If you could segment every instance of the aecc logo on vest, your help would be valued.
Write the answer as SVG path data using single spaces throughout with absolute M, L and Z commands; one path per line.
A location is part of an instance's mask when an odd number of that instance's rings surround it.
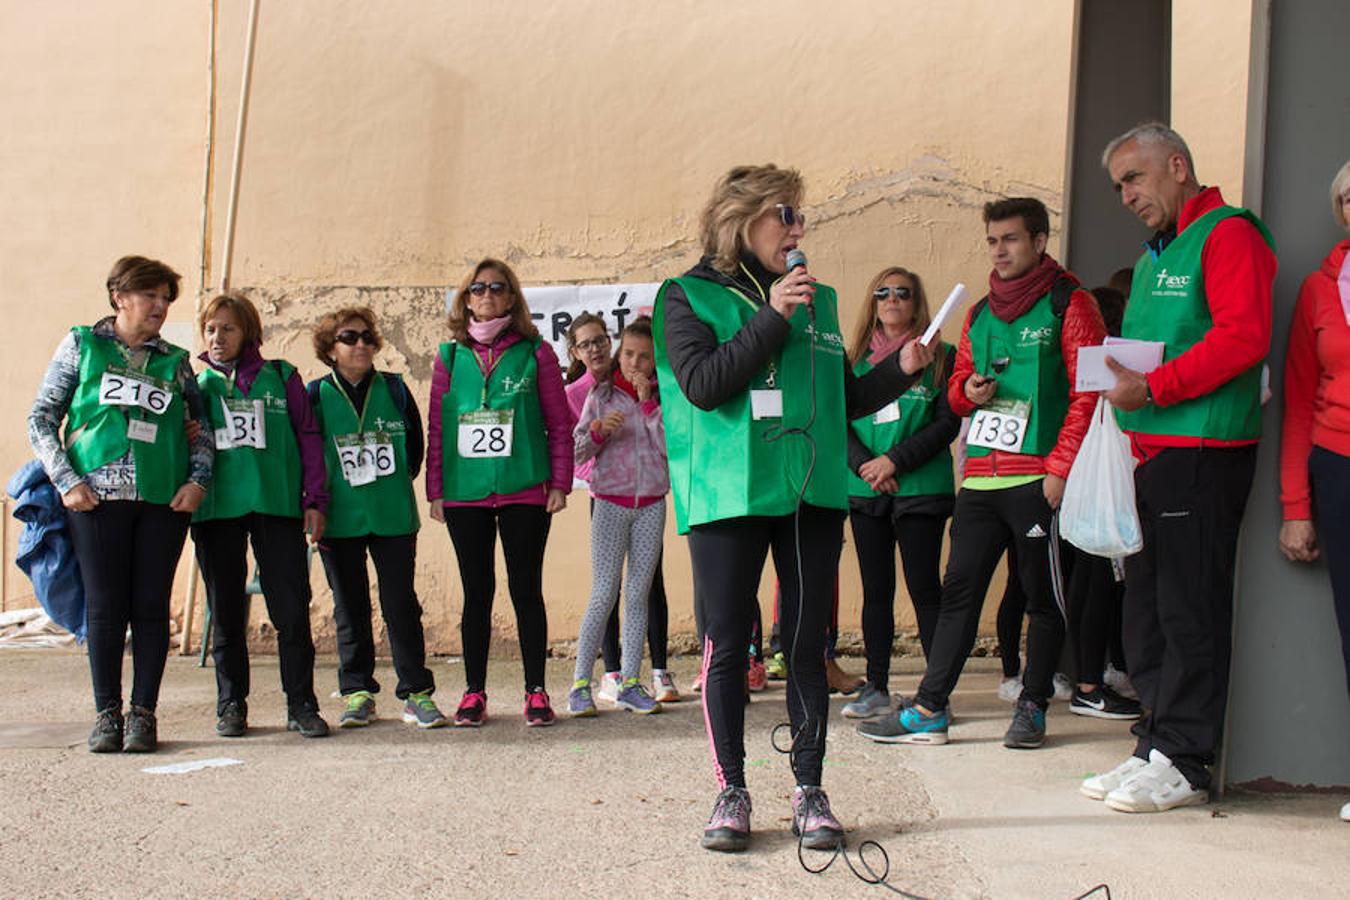
M 1036 329 L 1022 328 L 1020 332 L 1020 341 L 1019 346 L 1024 347 L 1039 345 L 1045 345 L 1049 343 L 1053 335 L 1054 328 L 1048 325 Z
M 506 395 L 513 396 L 530 390 L 532 385 L 532 380 L 529 376 L 525 376 L 519 379 L 514 379 L 508 376 L 502 378 L 501 384 L 502 390 Z
M 406 423 L 401 419 L 391 420 L 387 420 L 377 416 L 374 420 L 375 429 L 378 431 L 389 433 L 406 431 Z
M 1188 296 L 1193 276 L 1187 275 L 1170 275 L 1164 267 L 1157 274 L 1155 287 L 1151 293 L 1156 296 Z

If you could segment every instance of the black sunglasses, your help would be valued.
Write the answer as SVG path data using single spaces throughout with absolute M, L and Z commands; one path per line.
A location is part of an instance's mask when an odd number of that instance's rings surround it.
M 505 293 L 507 289 L 507 285 L 502 282 L 495 282 L 487 283 L 479 281 L 474 281 L 469 286 L 469 292 L 475 296 L 481 296 L 488 292 L 494 296 L 499 296 Z
M 894 287 L 889 287 L 883 286 L 875 290 L 873 294 L 874 299 L 878 301 L 883 301 L 892 296 L 897 300 L 909 300 L 913 295 L 913 291 L 908 286 Z
M 799 223 L 804 228 L 806 224 L 806 217 L 802 212 L 791 205 L 783 204 L 776 204 L 780 220 L 783 225 L 790 228 Z
M 359 340 L 369 346 L 373 347 L 377 345 L 377 339 L 374 333 L 369 330 L 360 331 L 350 330 L 345 330 L 336 334 L 335 339 L 339 342 L 345 345 L 352 346 L 356 345 Z

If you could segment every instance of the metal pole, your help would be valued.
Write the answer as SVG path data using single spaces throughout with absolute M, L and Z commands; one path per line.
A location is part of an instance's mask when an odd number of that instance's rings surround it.
M 240 179 L 250 93 L 260 0 L 251 0 L 242 74 L 240 98 L 233 152 L 227 210 L 226 229 L 222 259 L 220 286 L 222 292 L 229 290 L 232 264 Z M 190 556 L 188 594 L 185 603 L 181 655 L 191 655 L 191 633 L 197 596 L 198 568 L 195 553 Z M 209 252 L 208 221 L 212 153 L 208 146 L 207 190 L 203 213 L 203 278 L 206 271 L 206 256 Z M 215 8 L 213 4 L 212 28 L 211 103 L 213 121 L 215 73 L 214 54 Z M 213 125 L 209 130 L 210 142 L 214 142 Z

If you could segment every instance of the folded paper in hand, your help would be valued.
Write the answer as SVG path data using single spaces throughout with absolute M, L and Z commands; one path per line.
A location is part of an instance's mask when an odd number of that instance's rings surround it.
M 1161 366 L 1165 344 L 1158 342 L 1108 337 L 1102 346 L 1080 347 L 1078 351 L 1075 389 L 1080 392 L 1109 390 L 1115 386 L 1117 379 L 1114 373 L 1106 365 L 1105 359 L 1108 355 L 1120 365 L 1138 372 L 1147 373 Z

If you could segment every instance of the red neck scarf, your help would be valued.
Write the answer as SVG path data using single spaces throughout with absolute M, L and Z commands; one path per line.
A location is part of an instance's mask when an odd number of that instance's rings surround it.
M 612 377 L 612 382 L 615 388 L 622 391 L 627 394 L 635 400 L 638 400 L 638 395 L 636 389 L 623 375 L 620 369 L 616 367 L 613 372 Z
M 1057 278 L 1066 272 L 1048 253 L 1043 255 L 1040 264 L 1016 279 L 1004 280 L 991 270 L 990 277 L 989 306 L 996 317 L 1004 322 L 1011 322 L 1027 312 L 1050 288 Z

